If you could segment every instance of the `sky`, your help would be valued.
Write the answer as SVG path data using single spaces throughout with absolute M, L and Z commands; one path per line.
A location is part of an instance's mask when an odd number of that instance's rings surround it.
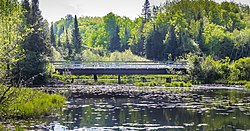
M 125 16 L 130 18 L 133 19 L 141 15 L 142 7 L 143 3 L 144 4 L 145 0 L 40 0 L 40 8 L 42 12 L 43 17 L 50 22 L 54 22 L 60 20 L 60 19 L 65 17 L 67 14 L 76 15 L 79 17 L 82 16 L 104 16 L 110 12 L 112 12 L 117 15 L 121 16 Z M 167 0 L 149 0 L 150 4 L 153 5 L 159 5 L 165 2 Z M 241 2 L 241 3 L 250 5 L 250 0 L 234 0 L 236 3 Z M 216 0 L 214 1 L 221 2 L 225 0 L 223 0 Z

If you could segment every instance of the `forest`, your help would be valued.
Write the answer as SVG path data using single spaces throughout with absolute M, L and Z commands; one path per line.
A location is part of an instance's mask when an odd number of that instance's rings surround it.
M 226 2 L 218 3 L 208 0 L 181 0 L 167 1 L 163 5 L 157 6 L 151 6 L 148 0 L 146 0 L 144 5 L 142 7 L 142 12 L 141 17 L 131 20 L 130 18 L 118 16 L 111 12 L 103 17 L 90 17 L 86 16 L 77 18 L 77 16 L 68 15 L 64 18 L 51 24 L 50 31 L 51 42 L 57 51 L 62 54 L 61 58 L 66 59 L 83 60 L 88 59 L 83 55 L 90 51 L 101 56 L 117 51 L 122 52 L 129 49 L 133 54 L 152 60 L 159 61 L 176 60 L 181 57 L 185 57 L 189 53 L 193 53 L 202 56 L 211 56 L 216 59 L 222 59 L 228 57 L 232 60 L 236 60 L 243 57 L 249 57 L 250 53 L 250 36 L 250 12 L 249 5 L 245 5 L 233 2 Z

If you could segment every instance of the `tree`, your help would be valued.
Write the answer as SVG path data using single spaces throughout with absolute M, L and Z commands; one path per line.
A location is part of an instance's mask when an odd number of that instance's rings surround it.
M 53 22 L 51 22 L 50 33 L 50 41 L 52 46 L 56 47 L 56 42 L 55 38 L 54 29 Z
M 163 45 L 163 41 L 164 37 L 162 37 L 162 34 L 160 32 L 156 31 L 153 30 L 149 35 L 146 41 L 145 46 L 145 52 L 146 56 L 148 59 L 159 60 L 163 60 L 164 53 L 163 52 L 164 50 Z
M 48 35 L 49 34 L 48 23 L 44 21 L 39 8 L 39 4 L 38 0 L 32 0 L 31 3 L 31 8 L 29 16 L 28 14 L 27 13 L 25 20 L 26 18 L 27 23 L 29 23 L 28 27 L 30 27 L 30 31 L 28 35 L 24 38 L 24 43 L 21 48 L 25 51 L 25 55 L 23 59 L 19 60 L 18 65 L 18 71 L 20 75 L 16 78 L 21 79 L 26 83 L 29 84 L 42 84 L 46 83 L 47 79 L 48 73 L 46 69 L 47 57 L 49 56 L 50 52 L 48 41 L 49 40 Z M 27 18 L 28 15 L 29 17 Z
M 2 114 L 2 107 L 9 106 L 11 101 L 14 98 L 9 98 L 17 91 L 11 89 L 13 86 L 20 87 L 15 81 L 14 83 L 14 79 L 17 74 L 15 74 L 15 67 L 17 64 L 18 59 L 22 58 L 23 56 L 23 52 L 20 45 L 21 42 L 25 33 L 22 29 L 22 31 L 19 30 L 21 26 L 22 22 L 23 11 L 20 6 L 17 0 L 0 0 L 0 54 L 0 111 Z
M 165 48 L 166 55 L 170 55 L 170 53 L 172 57 L 172 61 L 177 55 L 178 57 L 178 55 L 176 51 L 178 47 L 177 39 L 175 33 L 175 27 L 173 26 L 171 26 L 169 33 L 168 39 L 164 42 L 166 42 L 166 50 Z
M 120 39 L 119 35 L 120 29 L 117 22 L 117 18 L 112 12 L 108 14 L 104 17 L 105 29 L 105 30 L 107 33 L 109 46 L 108 44 L 108 51 L 109 49 L 112 53 L 113 52 L 117 50 L 119 51 L 121 46 Z
M 68 59 L 71 59 L 72 57 L 72 46 L 69 42 L 68 34 L 68 30 L 66 28 L 66 46 L 68 50 Z
M 23 25 L 29 25 L 30 23 L 28 18 L 30 17 L 30 12 L 31 10 L 29 0 L 24 0 L 21 5 L 23 10 L 24 10 L 24 19 L 26 20 L 22 21 L 26 23 Z
M 82 49 L 82 41 L 79 31 L 78 22 L 77 17 L 75 14 L 74 22 L 74 26 L 72 32 L 72 43 L 76 54 L 80 54 Z
M 111 36 L 109 48 L 108 49 L 112 52 L 116 51 L 120 51 L 120 47 L 121 49 L 120 44 L 121 46 L 120 42 L 120 38 L 118 34 L 120 31 L 119 26 L 116 26 L 116 28 L 114 34 Z
M 150 4 L 149 0 L 145 0 L 145 2 L 143 6 L 142 12 L 142 16 L 144 19 L 143 18 L 143 23 L 145 23 L 151 19 L 151 13 Z

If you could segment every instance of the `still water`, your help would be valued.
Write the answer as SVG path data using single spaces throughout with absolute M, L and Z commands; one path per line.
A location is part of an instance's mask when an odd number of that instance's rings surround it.
M 235 130 L 239 129 L 244 130 L 250 130 L 250 92 L 245 90 L 210 89 L 208 90 L 197 90 L 188 93 L 185 98 L 178 97 L 170 101 L 168 100 L 148 100 L 136 98 L 79 98 L 69 99 L 65 108 L 61 116 L 50 118 L 46 118 L 47 123 L 46 130 L 53 130 L 57 131 L 70 130 L 89 130 L 93 131 L 106 130 L 191 130 L 189 131 L 198 130 Z

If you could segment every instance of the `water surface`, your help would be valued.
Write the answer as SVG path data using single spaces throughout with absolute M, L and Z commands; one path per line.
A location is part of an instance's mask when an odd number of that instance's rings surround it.
M 207 90 L 199 90 L 193 91 L 186 95 L 186 97 L 178 97 L 178 95 L 170 101 L 166 100 L 148 100 L 136 98 L 79 98 L 69 99 L 67 107 L 64 110 L 61 116 L 47 120 L 50 124 L 46 126 L 47 129 L 52 130 L 233 130 L 240 129 L 245 130 L 250 129 L 250 92 L 243 90 L 212 89 L 211 89 Z

